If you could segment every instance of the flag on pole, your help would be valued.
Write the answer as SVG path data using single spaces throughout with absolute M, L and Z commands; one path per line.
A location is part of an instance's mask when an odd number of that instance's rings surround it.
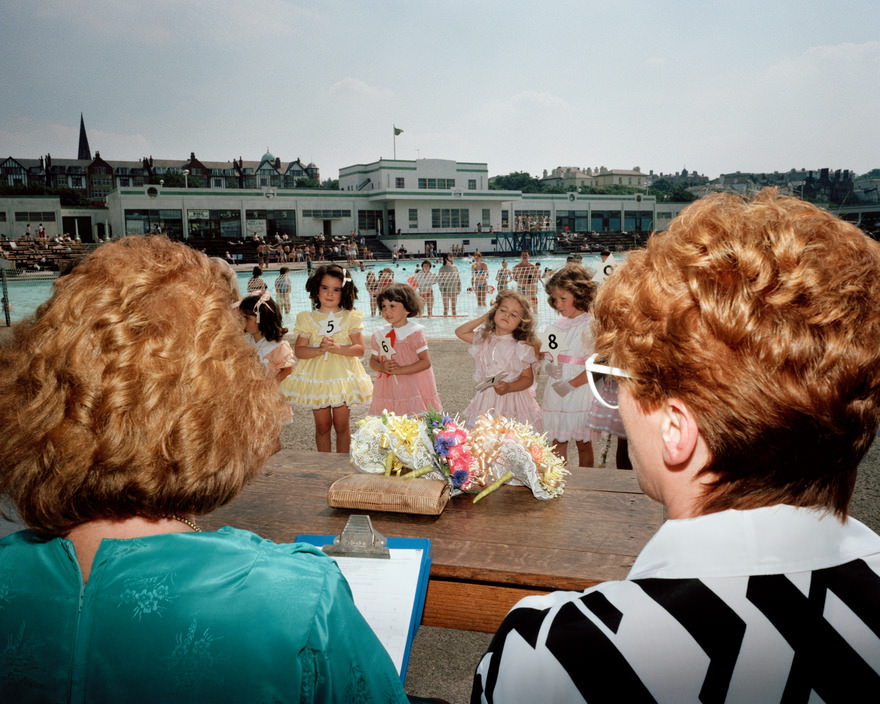
M 403 133 L 405 131 L 401 129 L 396 127 L 397 126 L 393 126 L 394 136 L 397 136 Z

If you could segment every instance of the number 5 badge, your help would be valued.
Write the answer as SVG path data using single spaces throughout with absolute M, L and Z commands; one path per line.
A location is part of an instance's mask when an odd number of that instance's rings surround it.
M 339 331 L 341 319 L 337 317 L 336 312 L 330 314 L 325 321 L 322 331 L 323 336 L 328 337 L 333 337 L 334 334 Z M 324 361 L 328 360 L 329 352 L 325 352 L 324 357 Z

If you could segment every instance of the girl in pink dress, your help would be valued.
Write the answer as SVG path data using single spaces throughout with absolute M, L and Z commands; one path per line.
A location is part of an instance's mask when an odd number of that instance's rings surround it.
M 534 334 L 534 320 L 527 300 L 516 291 L 501 291 L 485 315 L 465 323 L 454 331 L 456 336 L 471 345 L 470 351 L 476 362 L 474 377 L 478 391 L 464 412 L 466 425 L 472 427 L 481 414 L 488 412 L 529 424 L 538 431 L 542 431 L 542 411 L 536 399 L 536 371 L 540 354 L 540 343 Z
M 404 284 L 392 284 L 379 292 L 376 298 L 380 313 L 387 323 L 372 334 L 370 368 L 379 373 L 373 387 L 373 395 L 369 413 L 373 415 L 380 415 L 384 409 L 399 415 L 417 415 L 429 410 L 442 411 L 423 326 L 409 320 L 409 316 L 418 316 L 422 308 L 422 300 L 411 286 Z

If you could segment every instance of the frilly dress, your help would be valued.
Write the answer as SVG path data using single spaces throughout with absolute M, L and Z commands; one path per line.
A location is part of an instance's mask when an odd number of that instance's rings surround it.
M 372 401 L 369 412 L 370 415 L 379 415 L 386 409 L 398 415 L 417 415 L 432 409 L 438 411 L 442 408 L 436 385 L 433 367 L 414 374 L 389 375 L 380 373 L 374 384 Z M 394 360 L 403 367 L 418 362 L 418 353 L 428 349 L 423 327 L 415 322 L 409 321 L 399 328 L 392 328 L 390 324 L 383 325 L 373 333 L 371 340 L 372 355 L 378 358 L 382 358 L 379 342 L 393 331 L 394 339 L 391 345 L 395 352 Z
M 247 341 L 255 346 L 261 360 L 266 367 L 270 377 L 278 377 L 283 378 L 289 375 L 296 361 L 290 345 L 286 340 L 272 341 L 262 338 L 258 341 L 254 339 L 253 335 L 246 335 Z
M 362 364 L 360 358 L 329 353 L 311 358 L 298 360 L 293 372 L 281 384 L 281 391 L 289 403 L 316 409 L 330 406 L 334 407 L 369 402 L 372 396 L 372 381 Z M 297 314 L 293 332 L 296 336 L 309 337 L 309 346 L 318 347 L 324 335 L 329 314 L 316 311 L 304 311 Z M 339 345 L 351 344 L 351 333 L 363 331 L 363 312 L 355 310 L 343 311 L 334 314 L 338 320 L 338 327 L 333 336 Z
M 549 438 L 562 442 L 572 440 L 587 442 L 591 439 L 588 419 L 593 399 L 588 383 L 576 388 L 563 397 L 559 395 L 552 387 L 553 382 L 570 380 L 584 372 L 584 363 L 593 351 L 594 344 L 591 328 L 592 317 L 585 312 L 573 318 L 562 317 L 548 325 L 547 332 L 555 336 L 557 350 L 549 352 L 554 356 L 549 362 L 563 366 L 561 379 L 548 378 L 543 397 L 544 429 Z
M 512 382 L 517 380 L 525 368 L 531 366 L 533 373 L 533 383 L 525 390 L 500 395 L 491 387 L 478 391 L 464 411 L 465 422 L 468 427 L 473 427 L 478 417 L 487 412 L 529 424 L 540 433 L 543 429 L 542 411 L 536 400 L 537 356 L 533 346 L 525 342 L 516 340 L 510 335 L 486 335 L 480 327 L 475 332 L 470 351 L 476 362 L 474 381 L 480 384 L 484 379 L 505 371 L 505 381 Z

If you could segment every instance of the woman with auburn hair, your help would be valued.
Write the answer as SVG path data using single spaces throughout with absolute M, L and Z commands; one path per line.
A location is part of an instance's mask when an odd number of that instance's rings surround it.
M 230 526 L 215 532 L 200 532 L 198 518 L 233 499 L 275 449 L 282 424 L 290 417 L 286 403 L 242 334 L 233 290 L 220 268 L 199 252 L 161 237 L 131 237 L 102 245 L 67 275 L 56 280 L 53 295 L 0 346 L 0 495 L 29 529 L 0 539 L 0 631 L 11 639 L 12 653 L 0 659 L 0 701 L 177 701 L 196 693 L 203 701 L 407 701 L 392 662 L 354 606 L 347 584 L 333 561 L 308 546 L 276 544 Z
M 880 424 L 880 245 L 854 226 L 811 204 L 766 189 L 748 201 L 730 193 L 709 195 L 686 207 L 664 232 L 652 234 L 645 249 L 628 255 L 601 286 L 593 307 L 596 352 L 583 365 L 592 389 L 597 373 L 618 378 L 618 403 L 635 472 L 644 493 L 663 504 L 668 518 L 637 555 L 625 580 L 605 581 L 582 592 L 562 592 L 526 597 L 508 613 L 475 673 L 471 702 L 583 703 L 599 701 L 716 702 L 860 701 L 880 687 L 878 634 L 880 630 L 880 536 L 846 513 L 859 465 Z
M 628 255 L 623 273 L 615 271 L 615 287 L 601 288 L 596 301 L 596 351 L 613 365 L 627 370 L 633 378 L 621 381 L 643 409 L 655 408 L 667 397 L 686 396 L 712 456 L 702 474 L 712 477 L 701 500 L 704 513 L 780 502 L 802 506 L 823 506 L 843 517 L 852 491 L 858 462 L 875 438 L 880 398 L 880 346 L 880 246 L 851 224 L 804 201 L 781 196 L 769 187 L 749 202 L 733 194 L 721 194 L 692 203 L 662 232 L 651 236 L 646 249 Z

